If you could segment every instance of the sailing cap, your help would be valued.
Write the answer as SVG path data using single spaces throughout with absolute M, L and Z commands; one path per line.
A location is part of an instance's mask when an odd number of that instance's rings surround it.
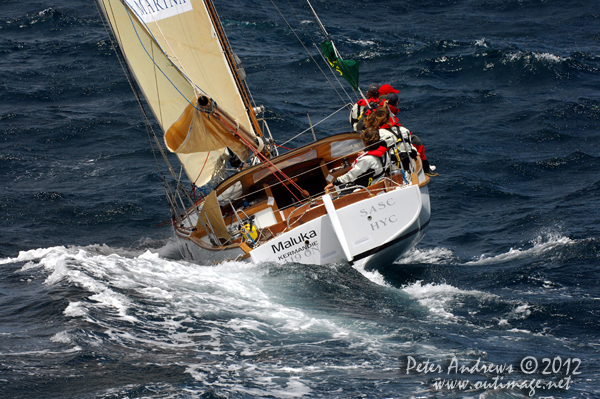
M 399 90 L 394 89 L 391 85 L 387 84 L 383 84 L 378 90 L 381 95 L 385 95 L 391 93 L 399 93 Z
M 367 90 L 367 94 L 375 94 L 379 93 L 379 85 L 375 83 L 371 83 L 373 84 L 370 84 Z

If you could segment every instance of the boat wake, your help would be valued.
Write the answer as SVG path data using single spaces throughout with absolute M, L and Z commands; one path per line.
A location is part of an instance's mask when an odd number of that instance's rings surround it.
M 435 337 L 453 335 L 456 330 L 477 330 L 479 337 L 487 342 L 540 339 L 527 323 L 536 313 L 535 305 L 481 289 L 463 288 L 454 283 L 415 281 L 396 288 L 385 280 L 382 274 L 355 269 L 346 264 L 315 266 L 296 264 L 282 265 L 271 263 L 255 264 L 230 261 L 214 266 L 202 266 L 184 261 L 164 258 L 159 252 L 176 252 L 176 243 L 169 241 L 158 249 L 148 250 L 113 248 L 101 245 L 82 247 L 54 247 L 23 251 L 17 257 L 0 260 L 23 282 L 40 284 L 45 309 L 43 318 L 39 320 L 42 338 L 25 351 L 50 356 L 62 364 L 61 373 L 75 373 L 82 359 L 92 359 L 102 365 L 105 375 L 117 376 L 122 366 L 149 369 L 146 386 L 152 389 L 152 376 L 163 375 L 161 391 L 176 393 L 181 380 L 192 377 L 193 383 L 186 383 L 186 389 L 195 394 L 205 393 L 207 388 L 224 395 L 266 396 L 279 398 L 300 397 L 326 391 L 332 375 L 342 380 L 356 380 L 354 386 L 362 386 L 364 382 L 390 371 L 390 392 L 398 392 L 405 382 L 392 378 L 398 370 L 390 368 L 402 353 L 434 358 L 447 358 L 458 352 L 454 343 L 438 341 Z M 429 250 L 412 250 L 403 261 L 442 263 L 452 261 L 453 254 L 443 247 Z M 124 382 L 119 395 L 135 395 Z M 51 327 L 45 327 L 47 320 L 62 320 Z M 553 245 L 570 245 L 563 239 L 556 239 Z M 9 334 L 5 337 L 9 347 L 16 338 Z M 471 348 L 474 343 L 464 341 L 459 347 Z M 345 392 L 343 397 L 353 397 L 353 392 Z M 36 307 L 27 305 L 24 312 Z M 247 381 L 263 381 L 257 385 Z M 471 351 L 463 356 L 475 356 Z

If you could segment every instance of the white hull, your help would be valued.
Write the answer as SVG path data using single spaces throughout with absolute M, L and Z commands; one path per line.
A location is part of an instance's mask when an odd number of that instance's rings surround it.
M 397 188 L 337 209 L 330 207 L 325 214 L 283 233 L 250 251 L 248 257 L 240 247 L 217 251 L 205 249 L 184 238 L 184 248 L 181 253 L 186 259 L 205 264 L 210 264 L 235 259 L 245 260 L 256 264 L 265 262 L 314 264 L 321 265 L 347 261 L 358 267 L 373 269 L 391 264 L 413 247 L 423 238 L 430 219 L 430 205 L 428 187 L 415 185 Z M 420 170 L 419 180 L 426 178 Z M 326 204 L 320 206 L 327 206 L 327 196 L 323 196 Z

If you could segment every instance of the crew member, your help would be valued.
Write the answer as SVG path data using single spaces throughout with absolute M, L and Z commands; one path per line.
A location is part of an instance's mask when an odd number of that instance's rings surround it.
M 389 160 L 386 146 L 380 139 L 378 130 L 374 128 L 368 128 L 362 132 L 361 136 L 365 149 L 356 159 L 353 164 L 351 169 L 345 174 L 337 178 L 326 186 L 324 190 L 330 190 L 334 185 L 351 184 L 366 187 L 375 183 L 382 179 L 389 164 Z
M 399 100 L 396 94 L 400 92 L 388 84 L 383 84 L 378 90 L 382 98 L 385 97 L 388 102 L 388 107 L 393 114 L 391 117 L 395 126 L 401 126 L 397 114 L 399 111 L 397 107 Z M 426 157 L 424 145 L 418 136 L 409 132 L 410 134 L 410 141 L 420 155 L 423 165 L 423 170 L 425 174 L 431 177 L 437 176 L 440 174 L 435 171 L 436 167 L 430 164 Z
M 366 126 L 378 129 L 380 138 L 385 142 L 390 154 L 392 160 L 399 168 L 401 164 L 404 171 L 411 172 L 409 156 L 416 160 L 417 156 L 417 149 L 411 144 L 410 131 L 394 121 L 393 115 L 390 115 L 388 100 L 386 100 L 381 107 L 367 117 L 365 121 Z
M 365 112 L 371 109 L 376 109 L 379 105 L 379 97 L 380 95 L 378 91 L 380 85 L 373 83 L 369 85 L 366 94 L 367 100 L 363 99 L 358 100 L 354 105 L 351 111 L 350 115 L 349 120 L 355 131 L 361 131 L 362 129 L 358 124 L 363 117 Z

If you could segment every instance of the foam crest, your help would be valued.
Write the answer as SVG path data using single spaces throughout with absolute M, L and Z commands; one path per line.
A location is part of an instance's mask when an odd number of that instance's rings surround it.
M 389 287 L 391 285 L 387 283 L 384 276 L 378 271 L 376 270 L 368 271 L 364 269 L 364 266 L 356 267 L 355 265 L 355 269 L 358 271 L 365 277 L 372 282 L 378 285 Z
M 489 256 L 485 254 L 481 255 L 477 260 L 466 262 L 469 265 L 486 265 L 507 262 L 525 257 L 536 257 L 554 250 L 574 245 L 577 242 L 558 233 L 543 233 L 530 242 L 534 245 L 528 249 L 517 249 L 511 248 L 508 252 L 494 256 Z
M 523 61 L 528 62 L 536 61 L 539 62 L 560 63 L 567 60 L 567 58 L 562 57 L 549 53 L 545 53 L 529 52 L 517 51 L 519 52 L 506 54 L 504 58 L 505 62 Z
M 475 40 L 475 46 L 486 47 L 487 49 L 488 45 L 485 38 L 481 38 L 483 39 L 479 39 Z
M 20 251 L 18 256 L 16 258 L 12 258 L 0 259 L 0 264 L 7 264 L 14 263 L 31 261 L 38 260 L 53 252 L 59 252 L 67 249 L 63 246 L 56 246 L 58 247 L 42 248 L 35 249 L 24 251 Z
M 419 304 L 427 308 L 433 316 L 443 319 L 451 321 L 458 319 L 451 311 L 454 303 L 464 297 L 477 297 L 483 300 L 494 298 L 496 296 L 475 290 L 462 290 L 447 284 L 437 284 L 433 283 L 423 284 L 421 280 L 414 283 L 403 288 L 403 291 L 417 300 Z
M 295 287 L 289 284 L 305 284 L 304 278 L 313 278 L 295 270 L 267 264 L 258 265 L 242 262 L 227 262 L 214 266 L 205 266 L 163 258 L 157 253 L 149 250 L 132 257 L 110 252 L 110 248 L 92 246 L 81 248 L 60 248 L 23 254 L 20 258 L 38 266 L 33 272 L 46 274 L 45 285 L 76 286 L 86 291 L 70 301 L 61 313 L 71 319 L 69 329 L 54 334 L 50 341 L 79 348 L 98 347 L 122 348 L 124 353 L 137 353 L 149 363 L 184 365 L 185 372 L 204 386 L 210 386 L 234 396 L 245 394 L 258 397 L 292 398 L 310 395 L 314 386 L 318 386 L 323 372 L 368 372 L 378 365 L 384 365 L 396 359 L 399 348 L 405 351 L 417 345 L 397 337 L 405 334 L 371 319 L 355 320 L 348 316 L 312 308 L 295 297 Z M 418 285 L 406 289 L 422 301 L 433 300 L 440 287 Z M 329 283 L 342 285 L 349 278 L 362 279 L 354 273 L 337 283 L 335 269 L 326 272 Z M 378 289 L 360 280 L 356 285 L 343 286 L 344 290 Z M 340 362 L 335 354 L 339 347 L 352 348 L 349 357 Z M 376 272 L 364 272 L 370 277 L 384 285 L 383 278 Z M 315 357 L 315 348 L 324 353 Z M 257 383 L 249 387 L 249 380 Z M 458 296 L 462 291 L 451 291 Z M 453 287 L 444 286 L 447 292 Z
M 394 263 L 401 264 L 413 264 L 417 263 L 424 264 L 436 264 L 445 263 L 453 258 L 453 254 L 451 250 L 441 247 L 436 247 L 436 248 L 424 250 L 421 250 L 414 248 L 409 251 L 400 259 Z
M 316 319 L 301 310 L 274 302 L 264 290 L 264 275 L 269 271 L 251 263 L 230 261 L 216 266 L 201 266 L 182 261 L 174 261 L 161 258 L 159 254 L 147 251 L 136 257 L 129 258 L 116 254 L 97 254 L 94 248 L 72 248 L 57 247 L 45 250 L 38 250 L 21 253 L 17 261 L 26 261 L 38 260 L 37 266 L 49 272 L 44 284 L 55 285 L 64 280 L 88 291 L 90 303 L 72 301 L 63 313 L 74 318 L 87 315 L 92 308 L 108 308 L 120 319 L 134 322 L 139 320 L 131 314 L 144 314 L 149 311 L 145 304 L 149 302 L 156 304 L 152 311 L 160 310 L 163 317 L 171 320 L 191 313 L 198 317 L 211 317 L 227 313 L 229 320 L 223 324 L 234 331 L 251 330 L 261 331 L 266 327 L 284 331 L 328 331 L 332 333 L 346 333 L 328 321 Z

